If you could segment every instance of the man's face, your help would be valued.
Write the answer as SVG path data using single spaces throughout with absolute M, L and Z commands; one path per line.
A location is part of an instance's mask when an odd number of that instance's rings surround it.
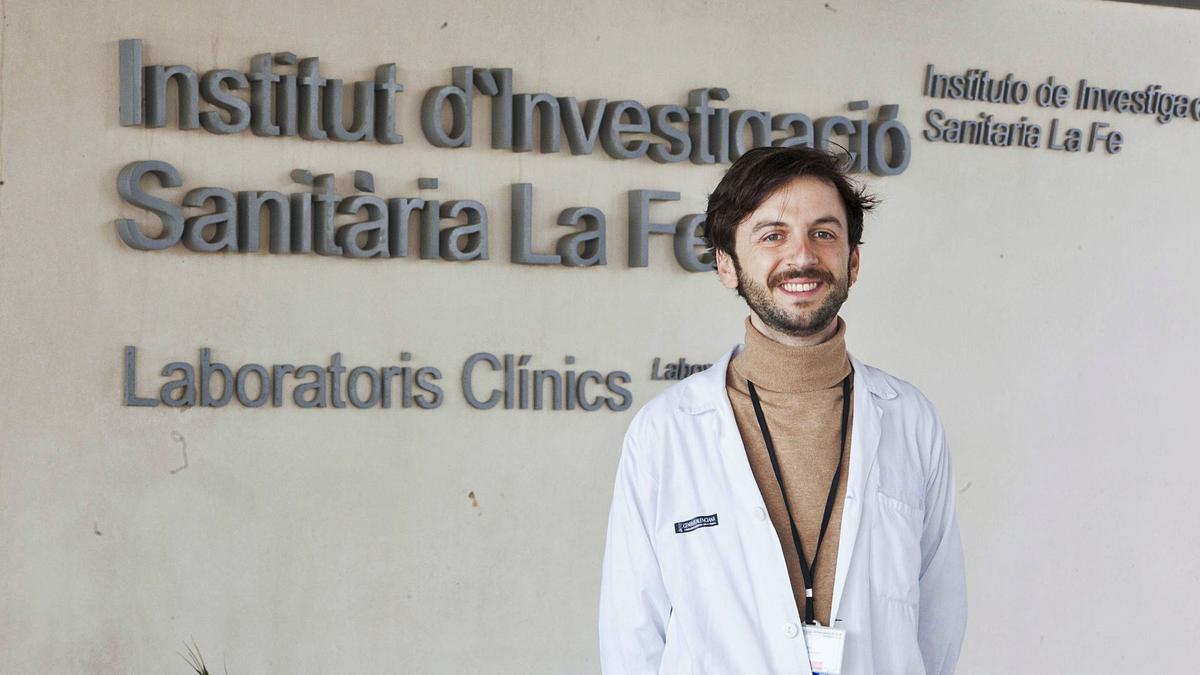
M 722 251 L 717 251 L 717 271 L 723 285 L 738 291 L 766 327 L 787 337 L 802 338 L 817 335 L 831 326 L 857 276 L 859 261 L 858 248 L 851 252 L 844 205 L 835 187 L 817 178 L 802 177 L 783 185 L 736 227 L 735 238 L 736 261 Z

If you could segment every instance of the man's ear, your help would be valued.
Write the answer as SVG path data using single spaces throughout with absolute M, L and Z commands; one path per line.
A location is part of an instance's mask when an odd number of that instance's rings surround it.
M 717 273 L 722 283 L 726 288 L 735 289 L 738 287 L 738 275 L 732 257 L 724 251 L 718 249 L 715 253 Z
M 860 246 L 855 246 L 850 253 L 849 266 L 849 280 L 850 286 L 854 284 L 858 275 L 860 259 Z

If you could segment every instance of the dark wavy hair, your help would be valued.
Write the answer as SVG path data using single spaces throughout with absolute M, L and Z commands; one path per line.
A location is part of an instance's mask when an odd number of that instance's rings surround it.
M 708 199 L 704 232 L 704 239 L 709 252 L 723 251 L 736 261 L 735 248 L 736 227 L 778 189 L 793 179 L 809 176 L 822 180 L 837 189 L 845 208 L 851 251 L 862 243 L 863 216 L 878 204 L 878 199 L 849 179 L 846 172 L 848 161 L 845 156 L 802 146 L 784 147 L 765 146 L 751 149 L 733 163 Z

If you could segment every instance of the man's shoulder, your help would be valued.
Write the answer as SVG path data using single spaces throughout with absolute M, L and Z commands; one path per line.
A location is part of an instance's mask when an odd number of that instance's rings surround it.
M 855 360 L 855 366 L 862 370 L 872 394 L 883 400 L 895 400 L 897 405 L 913 405 L 932 411 L 934 405 L 917 386 L 880 368 Z
M 919 446 L 926 447 L 934 445 L 944 434 L 937 409 L 930 399 L 914 384 L 879 368 L 856 362 L 855 366 L 861 370 L 876 404 L 881 410 L 889 413 L 888 419 L 895 425 L 892 429 L 918 440 Z
M 630 423 L 626 437 L 636 442 L 641 441 L 661 439 L 673 428 L 687 425 L 697 417 L 716 410 L 722 403 L 721 397 L 725 396 L 724 385 L 728 362 L 734 350 L 730 350 L 711 366 L 672 384 L 649 400 L 639 409 Z
M 638 410 L 629 426 L 629 434 L 648 432 L 675 419 L 693 415 L 697 412 L 697 398 L 703 398 L 704 389 L 709 386 L 714 373 L 700 371 L 672 384 L 649 400 Z

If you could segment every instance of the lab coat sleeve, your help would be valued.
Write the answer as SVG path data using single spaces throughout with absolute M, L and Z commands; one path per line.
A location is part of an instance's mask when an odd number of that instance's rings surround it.
M 609 518 L 600 592 L 599 635 L 601 670 L 606 675 L 653 675 L 658 673 L 665 643 L 666 629 L 671 607 L 662 578 L 655 548 L 654 536 L 658 485 L 639 463 L 637 447 L 627 434 L 618 467 Z
M 918 640 L 927 675 L 951 675 L 955 670 L 966 626 L 966 590 L 963 552 L 955 512 L 956 493 L 952 465 L 943 429 L 934 414 L 930 461 L 926 489 L 926 505 L 921 546 L 920 598 Z

